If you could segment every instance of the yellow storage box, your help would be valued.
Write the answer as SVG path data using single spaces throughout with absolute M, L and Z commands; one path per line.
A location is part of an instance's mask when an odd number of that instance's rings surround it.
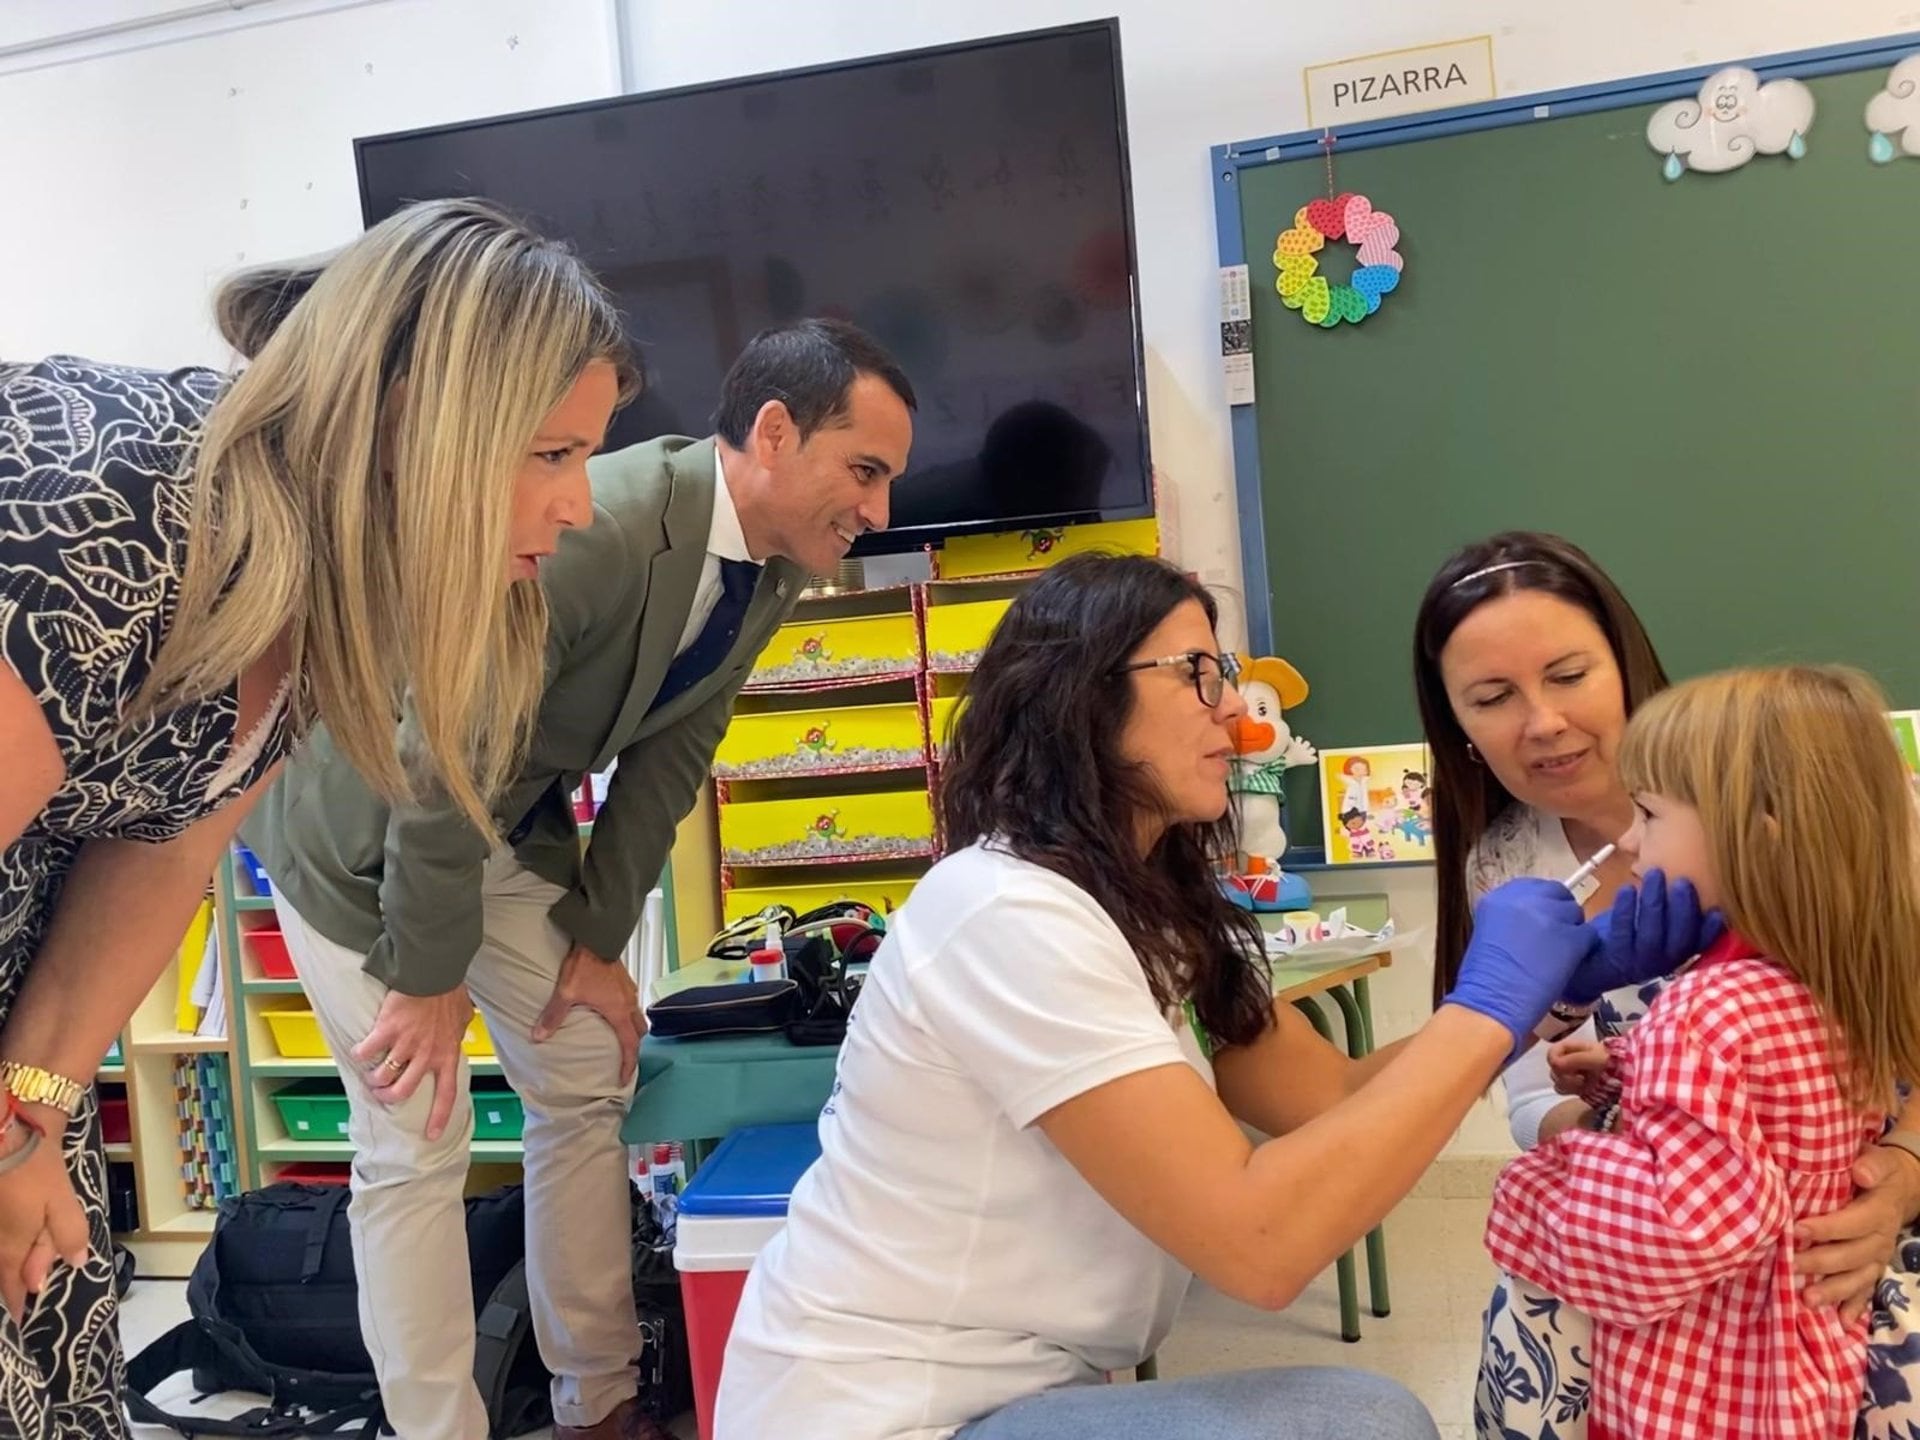
M 928 853 L 933 835 L 933 820 L 928 793 L 919 789 L 911 791 L 735 803 L 719 806 L 719 830 L 722 860 L 730 865 L 768 865 L 865 856 L 904 856 Z
M 881 769 L 922 763 L 925 757 L 918 705 L 905 703 L 735 714 L 716 752 L 712 772 L 721 779 L 747 779 Z
M 739 920 L 756 914 L 771 905 L 784 904 L 803 914 L 818 907 L 845 900 L 858 901 L 884 913 L 891 913 L 903 903 L 919 877 L 914 871 L 880 875 L 850 876 L 843 882 L 741 887 L 728 891 L 724 898 L 724 923 L 730 925 Z
M 284 1058 L 317 1059 L 330 1057 L 330 1051 L 313 1011 L 306 1008 L 264 1008 L 261 1013 L 268 1026 L 279 1054 Z M 469 1024 L 462 1048 L 469 1057 L 493 1057 L 494 1049 L 483 1018 L 476 1012 Z
M 938 672 L 959 672 L 973 670 L 997 626 L 1012 602 L 1004 598 L 953 604 L 930 604 L 926 610 L 926 624 L 928 669 Z
M 791 622 L 779 628 L 757 661 L 747 683 L 753 686 L 817 683 L 917 671 L 920 662 L 917 631 L 911 613 L 873 617 Z
M 329 1058 L 330 1052 L 313 1011 L 305 1008 L 290 1007 L 286 1008 L 265 1008 L 262 1013 L 269 1027 L 277 1050 L 283 1058 Z
M 933 753 L 937 756 L 944 754 L 955 716 L 964 696 L 936 696 L 930 701 L 929 720 L 929 734 Z
M 949 539 L 940 553 L 939 572 L 944 579 L 1028 572 L 1045 568 L 1069 556 L 1090 551 L 1153 555 L 1158 553 L 1157 521 L 1149 517 L 1133 520 L 1049 528 Z

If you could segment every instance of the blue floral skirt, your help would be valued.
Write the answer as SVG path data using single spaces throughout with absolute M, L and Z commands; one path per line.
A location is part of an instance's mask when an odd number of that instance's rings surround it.
M 1592 1324 L 1588 1315 L 1512 1275 L 1501 1276 L 1484 1315 L 1482 1358 L 1475 1391 L 1474 1422 L 1479 1440 L 1585 1440 L 1591 1403 Z
M 1586 1313 L 1510 1276 L 1501 1276 L 1484 1316 L 1482 1358 L 1475 1391 L 1474 1422 L 1478 1440 L 1586 1440 L 1592 1392 L 1592 1324 Z M 1920 1440 L 1920 1232 L 1905 1233 L 1875 1295 L 1861 1409 L 1855 1427 L 1855 1440 Z

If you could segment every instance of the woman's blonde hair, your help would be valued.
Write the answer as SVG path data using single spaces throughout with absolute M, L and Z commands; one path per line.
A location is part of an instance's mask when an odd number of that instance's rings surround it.
M 1891 736 L 1885 697 L 1865 674 L 1843 667 L 1789 666 L 1728 671 L 1683 683 L 1648 700 L 1629 721 L 1619 757 L 1620 776 L 1630 792 L 1678 800 L 1698 811 L 1721 888 L 1720 905 L 1732 930 L 1792 971 L 1812 990 L 1846 1054 L 1855 1101 L 1874 1108 L 1891 1104 L 1894 1080 L 1920 1080 L 1920 874 L 1916 870 L 1916 810 L 1912 780 Z
M 494 830 L 487 806 L 518 770 L 542 690 L 546 611 L 539 585 L 511 583 L 506 569 L 514 480 L 539 425 L 593 361 L 613 363 L 625 397 L 636 388 L 619 314 L 591 272 L 571 251 L 477 200 L 440 200 L 406 207 L 330 257 L 241 273 L 222 287 L 215 306 L 223 335 L 250 362 L 210 412 L 195 466 L 191 536 L 177 610 L 135 718 L 224 690 L 285 631 L 291 637 L 292 717 L 299 734 L 324 721 L 337 747 L 380 794 L 403 801 L 433 782 L 482 830 Z

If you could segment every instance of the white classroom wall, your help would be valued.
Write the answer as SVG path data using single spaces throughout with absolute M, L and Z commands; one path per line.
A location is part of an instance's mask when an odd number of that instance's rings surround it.
M 61 351 L 145 365 L 225 363 L 225 351 L 211 326 L 207 298 L 216 279 L 239 264 L 309 254 L 347 241 L 362 228 L 351 141 L 358 136 L 600 97 L 618 90 L 617 49 L 606 0 L 272 0 L 251 7 L 259 22 L 176 40 L 177 27 L 111 29 L 110 21 L 209 8 L 160 0 L 0 0 L 0 357 L 17 358 Z M 25 47 L 82 29 L 100 32 L 52 52 Z M 91 45 L 118 52 L 62 63 L 45 63 Z
M 616 91 L 679 85 L 1118 14 L 1122 29 L 1154 457 L 1164 482 L 1175 557 L 1225 592 L 1228 629 L 1240 628 L 1238 537 L 1217 346 L 1216 250 L 1207 154 L 1212 144 L 1305 128 L 1303 65 L 1417 44 L 1491 34 L 1499 93 L 1518 94 L 1920 29 L 1920 0 L 1619 0 L 1604 6 L 1560 0 L 1349 0 L 1339 7 L 1211 0 L 804 0 L 251 0 L 246 29 L 14 74 L 18 47 L 155 13 L 205 8 L 157 0 L 0 0 L 0 173 L 9 177 L 0 222 L 0 356 L 63 350 L 152 364 L 220 359 L 204 310 L 209 282 L 236 261 L 302 253 L 346 239 L 359 223 L 349 140 L 355 135 L 593 98 Z M 1425 1015 L 1431 962 L 1407 956 L 1374 987 L 1381 1035 L 1404 1034 Z M 1424 871 L 1392 871 L 1322 882 L 1321 890 L 1387 890 L 1402 928 L 1432 925 L 1432 882 Z M 1484 1104 L 1467 1121 L 1450 1152 L 1464 1157 L 1506 1151 L 1505 1124 Z M 1338 622 L 1334 615 L 1276 616 L 1281 645 L 1290 626 Z

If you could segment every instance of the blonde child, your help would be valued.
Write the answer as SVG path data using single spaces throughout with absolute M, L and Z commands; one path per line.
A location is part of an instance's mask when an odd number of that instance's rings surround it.
M 1850 1200 L 1855 1157 L 1879 1135 L 1897 1082 L 1920 1074 L 1920 893 L 1916 887 L 1915 812 L 1879 691 L 1863 674 L 1839 668 L 1787 667 L 1712 675 L 1663 692 L 1634 713 L 1618 764 L 1638 813 L 1622 845 L 1636 856 L 1635 870 L 1688 878 L 1726 917 L 1729 932 L 1665 989 L 1632 1032 L 1594 1049 L 1563 1046 L 1553 1058 L 1558 1083 L 1604 1102 L 1597 1130 L 1571 1130 L 1508 1165 L 1496 1187 L 1486 1244 L 1507 1276 L 1491 1305 L 1475 1415 L 1484 1438 L 1844 1440 L 1861 1420 L 1868 1322 L 1804 1303 L 1792 1269 L 1794 1224 Z

